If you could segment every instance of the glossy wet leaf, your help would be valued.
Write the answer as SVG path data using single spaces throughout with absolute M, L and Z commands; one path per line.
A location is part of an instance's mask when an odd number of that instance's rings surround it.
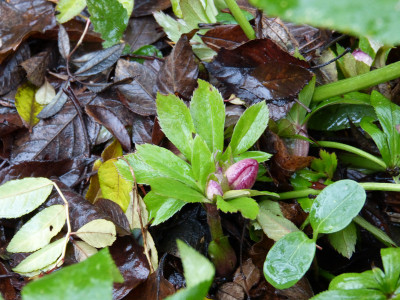
M 36 91 L 35 95 L 35 99 L 37 103 L 41 105 L 45 105 L 49 104 L 56 95 L 55 90 L 51 84 L 46 80 L 45 80 L 44 84 Z
M 30 300 L 49 299 L 82 299 L 87 298 L 103 300 L 107 300 L 112 298 L 112 288 L 113 282 L 122 282 L 123 278 L 116 267 L 110 254 L 107 248 L 81 262 L 81 263 L 66 267 L 59 271 L 32 282 L 25 286 L 22 292 L 24 299 Z
M 22 119 L 26 127 L 30 129 L 40 121 L 37 116 L 44 107 L 35 101 L 35 95 L 37 88 L 33 85 L 29 83 L 25 83 L 18 88 L 17 93 L 15 97 L 15 105 L 17 109 L 18 113 Z
M 231 146 L 233 155 L 237 155 L 242 153 L 249 149 L 259 138 L 266 128 L 268 123 L 269 117 L 269 113 L 268 108 L 265 102 L 263 101 L 252 106 L 246 110 L 240 118 L 235 127 L 232 136 L 231 141 L 229 145 Z
M 136 17 L 150 15 L 155 11 L 160 11 L 165 10 L 170 7 L 171 7 L 171 2 L 168 0 L 145 0 L 141 1 L 135 1 L 134 9 L 133 12 L 133 16 Z
M 86 6 L 86 0 L 61 0 L 57 2 L 56 10 L 60 13 L 56 15 L 57 21 L 62 24 L 70 20 L 76 16 L 81 13 Z
M 154 55 L 158 56 L 160 55 L 155 53 L 161 53 L 156 46 L 151 45 L 165 35 L 165 33 L 156 29 L 160 27 L 152 16 L 146 16 L 138 18 L 130 18 L 128 25 L 123 38 L 126 43 L 130 45 L 131 49 L 135 54 L 140 55 L 147 55 L 153 56 Z M 146 54 L 142 52 L 136 53 L 136 50 L 140 50 L 142 47 L 146 50 Z M 152 49 L 155 50 L 149 53 L 147 51 Z M 137 62 L 142 62 L 136 59 L 135 59 Z
M 286 1 L 288 2 L 268 0 L 250 0 L 252 4 L 265 10 L 267 14 L 281 17 L 282 19 L 296 23 L 303 23 L 312 25 L 318 27 L 323 27 L 333 29 L 358 36 L 367 36 L 388 44 L 400 43 L 400 34 L 394 28 L 400 25 L 397 15 L 397 1 L 393 0 L 386 1 L 382 3 L 371 0 L 363 1 L 361 0 L 349 2 L 345 0 L 341 0 L 327 3 L 315 0 Z
M 302 278 L 309 268 L 314 257 L 316 246 L 315 242 L 307 237 L 302 231 L 297 231 L 286 235 L 274 244 L 274 246 L 269 251 L 264 264 L 264 275 L 268 282 L 276 288 L 281 289 L 289 288 Z
M 186 158 L 190 160 L 192 156 L 192 147 L 193 141 L 192 134 L 195 131 L 192 118 L 189 110 L 183 101 L 174 95 L 165 96 L 159 93 L 158 93 L 156 101 L 157 105 L 158 120 L 162 130 L 168 138 L 182 153 Z
M 382 261 L 385 273 L 385 278 L 389 287 L 390 291 L 394 291 L 399 288 L 398 283 L 399 285 L 398 281 L 400 277 L 400 271 L 398 267 L 400 263 L 400 250 L 397 248 L 384 248 L 386 249 L 381 249 L 381 251 Z
M 143 200 L 146 204 L 147 209 L 149 212 L 149 220 L 152 220 L 152 225 L 157 225 L 167 220 L 177 213 L 186 203 L 186 202 L 180 200 L 165 196 L 159 195 L 151 191 L 151 192 L 147 193 Z
M 323 292 L 313 297 L 312 300 L 340 300 L 344 299 L 349 300 L 383 300 L 387 299 L 385 295 L 380 291 L 368 289 L 357 289 L 355 290 L 333 290 Z
M 65 207 L 62 205 L 52 205 L 37 214 L 21 227 L 11 240 L 7 247 L 7 251 L 12 252 L 33 252 L 47 245 L 54 236 L 58 234 L 65 224 L 66 216 Z
M 128 22 L 130 16 L 128 14 L 126 10 L 121 3 L 117 0 L 86 0 L 88 8 L 90 15 L 90 19 L 94 27 L 95 31 L 100 33 L 103 40 L 103 47 L 107 48 L 116 44 L 120 41 L 127 26 Z
M 367 289 L 380 289 L 379 283 L 375 279 L 373 272 L 370 270 L 360 273 L 345 273 L 335 277 L 329 284 L 329 290 L 346 290 Z
M 217 51 L 222 48 L 229 49 L 233 49 L 248 41 L 248 39 L 239 25 L 222 25 L 209 30 L 206 34 L 201 36 L 202 41 L 209 47 L 215 51 Z
M 115 226 L 112 222 L 102 219 L 97 219 L 87 223 L 83 226 L 76 232 L 76 236 L 77 236 L 84 241 L 93 247 L 97 248 L 101 248 L 111 246 L 116 239 L 116 231 Z
M 192 165 L 193 172 L 193 176 L 198 182 L 202 190 L 204 190 L 206 186 L 206 182 L 209 175 L 215 171 L 215 164 L 212 153 L 211 153 L 204 140 L 200 136 L 196 136 L 194 140 L 193 146 Z
M 217 89 L 207 82 L 202 80 L 198 80 L 198 88 L 194 91 L 190 106 L 190 111 L 193 121 L 195 130 L 198 135 L 202 137 L 205 142 L 212 153 L 223 150 L 224 136 L 225 108 L 222 96 Z
M 365 191 L 357 182 L 347 179 L 336 182 L 326 187 L 317 197 L 314 201 L 310 211 L 310 222 L 315 232 L 322 233 L 331 233 L 336 232 L 346 227 L 351 222 L 354 217 L 358 215 L 364 204 L 366 199 L 366 195 Z
M 13 271 L 20 273 L 28 273 L 37 272 L 38 275 L 42 269 L 43 271 L 47 267 L 54 263 L 60 257 L 65 246 L 65 238 L 62 238 L 54 242 L 37 251 L 30 255 L 14 268 L 13 267 Z
M 236 198 L 226 201 L 221 197 L 217 197 L 217 208 L 226 213 L 234 213 L 239 211 L 243 216 L 244 217 L 253 220 L 256 218 L 259 212 L 259 206 L 255 200 L 251 198 L 246 197 L 242 197 Z
M 330 243 L 338 253 L 347 258 L 350 259 L 353 254 L 355 251 L 355 247 L 357 240 L 357 230 L 354 224 L 355 223 L 350 223 L 348 226 L 341 230 L 332 234 L 328 235 L 328 238 Z
M 34 210 L 45 201 L 50 194 L 53 187 L 52 182 L 46 178 L 25 178 L 23 179 L 10 181 L 0 186 L 0 218 L 17 218 Z

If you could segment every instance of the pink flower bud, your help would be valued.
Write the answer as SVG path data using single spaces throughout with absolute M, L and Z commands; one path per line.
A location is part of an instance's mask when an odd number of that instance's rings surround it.
M 370 66 L 372 65 L 373 59 L 366 53 L 358 49 L 355 49 L 352 54 L 356 60 L 361 61 Z
M 228 181 L 230 188 L 235 190 L 244 189 L 250 189 L 255 183 L 258 171 L 258 162 L 253 159 L 244 159 L 230 166 L 225 173 L 225 175 Z
M 207 197 L 209 200 L 213 200 L 214 196 L 217 195 L 222 196 L 223 194 L 222 188 L 221 187 L 219 183 L 213 180 L 209 180 L 207 187 L 206 193 Z

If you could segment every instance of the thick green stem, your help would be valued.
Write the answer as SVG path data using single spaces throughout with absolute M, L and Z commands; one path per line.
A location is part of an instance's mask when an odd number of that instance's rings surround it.
M 224 0 L 235 19 L 238 23 L 246 35 L 250 40 L 255 39 L 255 34 L 254 30 L 248 21 L 245 17 L 237 4 L 235 0 Z
M 400 77 L 400 62 L 396 62 L 379 69 L 377 69 L 361 75 L 345 79 L 318 87 L 316 87 L 313 96 L 312 101 L 319 102 L 332 97 L 341 95 L 349 92 L 361 90 Z
M 382 167 L 382 171 L 386 170 L 387 166 L 383 160 L 360 149 L 352 146 L 336 142 L 324 141 L 320 141 L 316 142 L 316 144 L 322 147 L 334 148 L 337 149 L 347 151 L 365 158 L 373 162 Z

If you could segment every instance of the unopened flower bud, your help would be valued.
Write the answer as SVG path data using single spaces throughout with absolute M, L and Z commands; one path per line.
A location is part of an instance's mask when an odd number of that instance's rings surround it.
M 207 187 L 206 193 L 207 197 L 209 200 L 213 200 L 214 196 L 217 195 L 222 196 L 223 194 L 222 188 L 221 187 L 219 183 L 213 180 L 209 180 Z
M 366 53 L 358 49 L 357 49 L 353 51 L 352 54 L 356 60 L 363 62 L 369 66 L 371 66 L 373 61 L 373 59 Z
M 253 159 L 245 159 L 236 163 L 229 167 L 225 173 L 225 175 L 228 181 L 230 188 L 235 190 L 244 189 L 250 189 L 255 183 L 258 171 L 258 162 Z

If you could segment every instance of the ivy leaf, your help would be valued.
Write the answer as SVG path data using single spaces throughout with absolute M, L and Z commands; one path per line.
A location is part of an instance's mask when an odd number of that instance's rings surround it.
M 233 199 L 228 201 L 225 201 L 222 197 L 218 196 L 217 199 L 217 208 L 226 213 L 234 213 L 240 211 L 243 216 L 244 217 L 253 220 L 256 218 L 259 211 L 259 207 L 257 203 L 254 199 L 246 197 L 242 197 Z
M 269 110 L 264 100 L 252 106 L 245 111 L 238 121 L 234 129 L 231 140 L 230 145 L 232 149 L 232 154 L 237 155 L 242 153 L 249 149 L 260 137 L 265 130 L 268 124 L 269 116 Z
M 203 138 L 211 152 L 215 153 L 217 151 L 223 151 L 224 136 L 225 108 L 222 97 L 217 89 L 207 82 L 199 79 L 198 82 L 198 88 L 194 91 L 192 99 L 191 98 L 190 112 L 193 119 L 194 127 L 197 134 Z
M 43 271 L 47 271 L 49 269 L 53 268 L 53 265 L 61 255 L 65 246 L 65 238 L 62 238 L 52 243 L 37 251 L 30 255 L 14 268 L 13 267 L 13 271 L 23 274 L 28 272 L 31 277 L 35 274 L 39 274 Z
M 296 232 L 293 232 L 286 235 L 277 242 L 274 245 L 269 251 L 264 264 L 264 275 L 268 282 L 276 288 L 281 289 L 285 289 L 294 285 L 297 281 L 301 279 L 309 268 L 314 257 L 316 246 L 315 242 L 307 237 L 301 230 Z
M 336 232 L 346 227 L 359 212 L 362 208 L 366 199 L 366 195 L 365 191 L 357 182 L 350 180 L 340 180 L 326 187 L 315 199 L 310 211 L 310 222 L 313 230 L 319 233 L 331 233 Z
M 86 0 L 59 0 L 56 7 L 56 11 L 60 13 L 56 15 L 56 17 L 58 22 L 62 24 L 70 20 L 76 16 L 81 13 L 86 6 Z
M 198 181 L 200 186 L 202 190 L 205 190 L 207 180 L 209 175 L 215 171 L 215 165 L 212 153 L 210 151 L 205 142 L 201 137 L 197 135 L 194 140 L 192 161 L 192 165 L 194 177 Z
M 46 208 L 37 214 L 26 223 L 21 228 L 14 236 L 7 247 L 7 251 L 12 252 L 33 252 L 47 245 L 54 236 L 58 234 L 64 225 L 66 220 L 66 215 L 64 205 L 53 205 Z
M 15 104 L 18 113 L 23 121 L 24 125 L 31 130 L 33 126 L 37 124 L 40 120 L 36 117 L 44 107 L 35 101 L 35 95 L 37 88 L 33 84 L 29 83 L 25 83 L 19 87 L 15 96 Z
M 128 15 L 127 11 L 124 7 L 119 1 L 115 0 L 87 0 L 87 4 L 88 10 L 90 14 L 90 19 L 93 25 L 96 32 L 100 33 L 103 40 L 103 47 L 107 48 L 118 43 L 119 43 L 127 26 L 130 15 Z
M 113 282 L 123 282 L 123 279 L 112 258 L 108 249 L 104 249 L 81 263 L 66 267 L 60 270 L 35 281 L 30 282 L 23 288 L 22 293 L 23 298 L 27 300 L 49 300 L 86 299 L 107 300 L 112 299 L 112 294 Z
M 182 100 L 171 94 L 167 96 L 158 93 L 156 100 L 158 120 L 163 131 L 167 137 L 182 153 L 189 161 L 192 156 L 192 146 L 193 142 L 192 133 L 195 132 L 192 118 L 189 110 Z
M 52 191 L 53 186 L 51 181 L 46 178 L 27 178 L 10 181 L 0 186 L 0 218 L 17 218 L 34 210 L 45 201 Z
M 101 248 L 111 246 L 116 239 L 116 230 L 115 226 L 112 222 L 102 219 L 97 219 L 85 224 L 76 232 L 77 236 L 87 243 L 93 247 L 97 248 Z
M 357 240 L 357 232 L 356 227 L 353 222 L 348 225 L 348 226 L 341 230 L 337 232 L 333 233 L 329 235 L 328 236 L 329 241 L 336 251 L 345 257 L 349 259 L 350 259 L 352 255 L 355 251 L 355 247 Z

